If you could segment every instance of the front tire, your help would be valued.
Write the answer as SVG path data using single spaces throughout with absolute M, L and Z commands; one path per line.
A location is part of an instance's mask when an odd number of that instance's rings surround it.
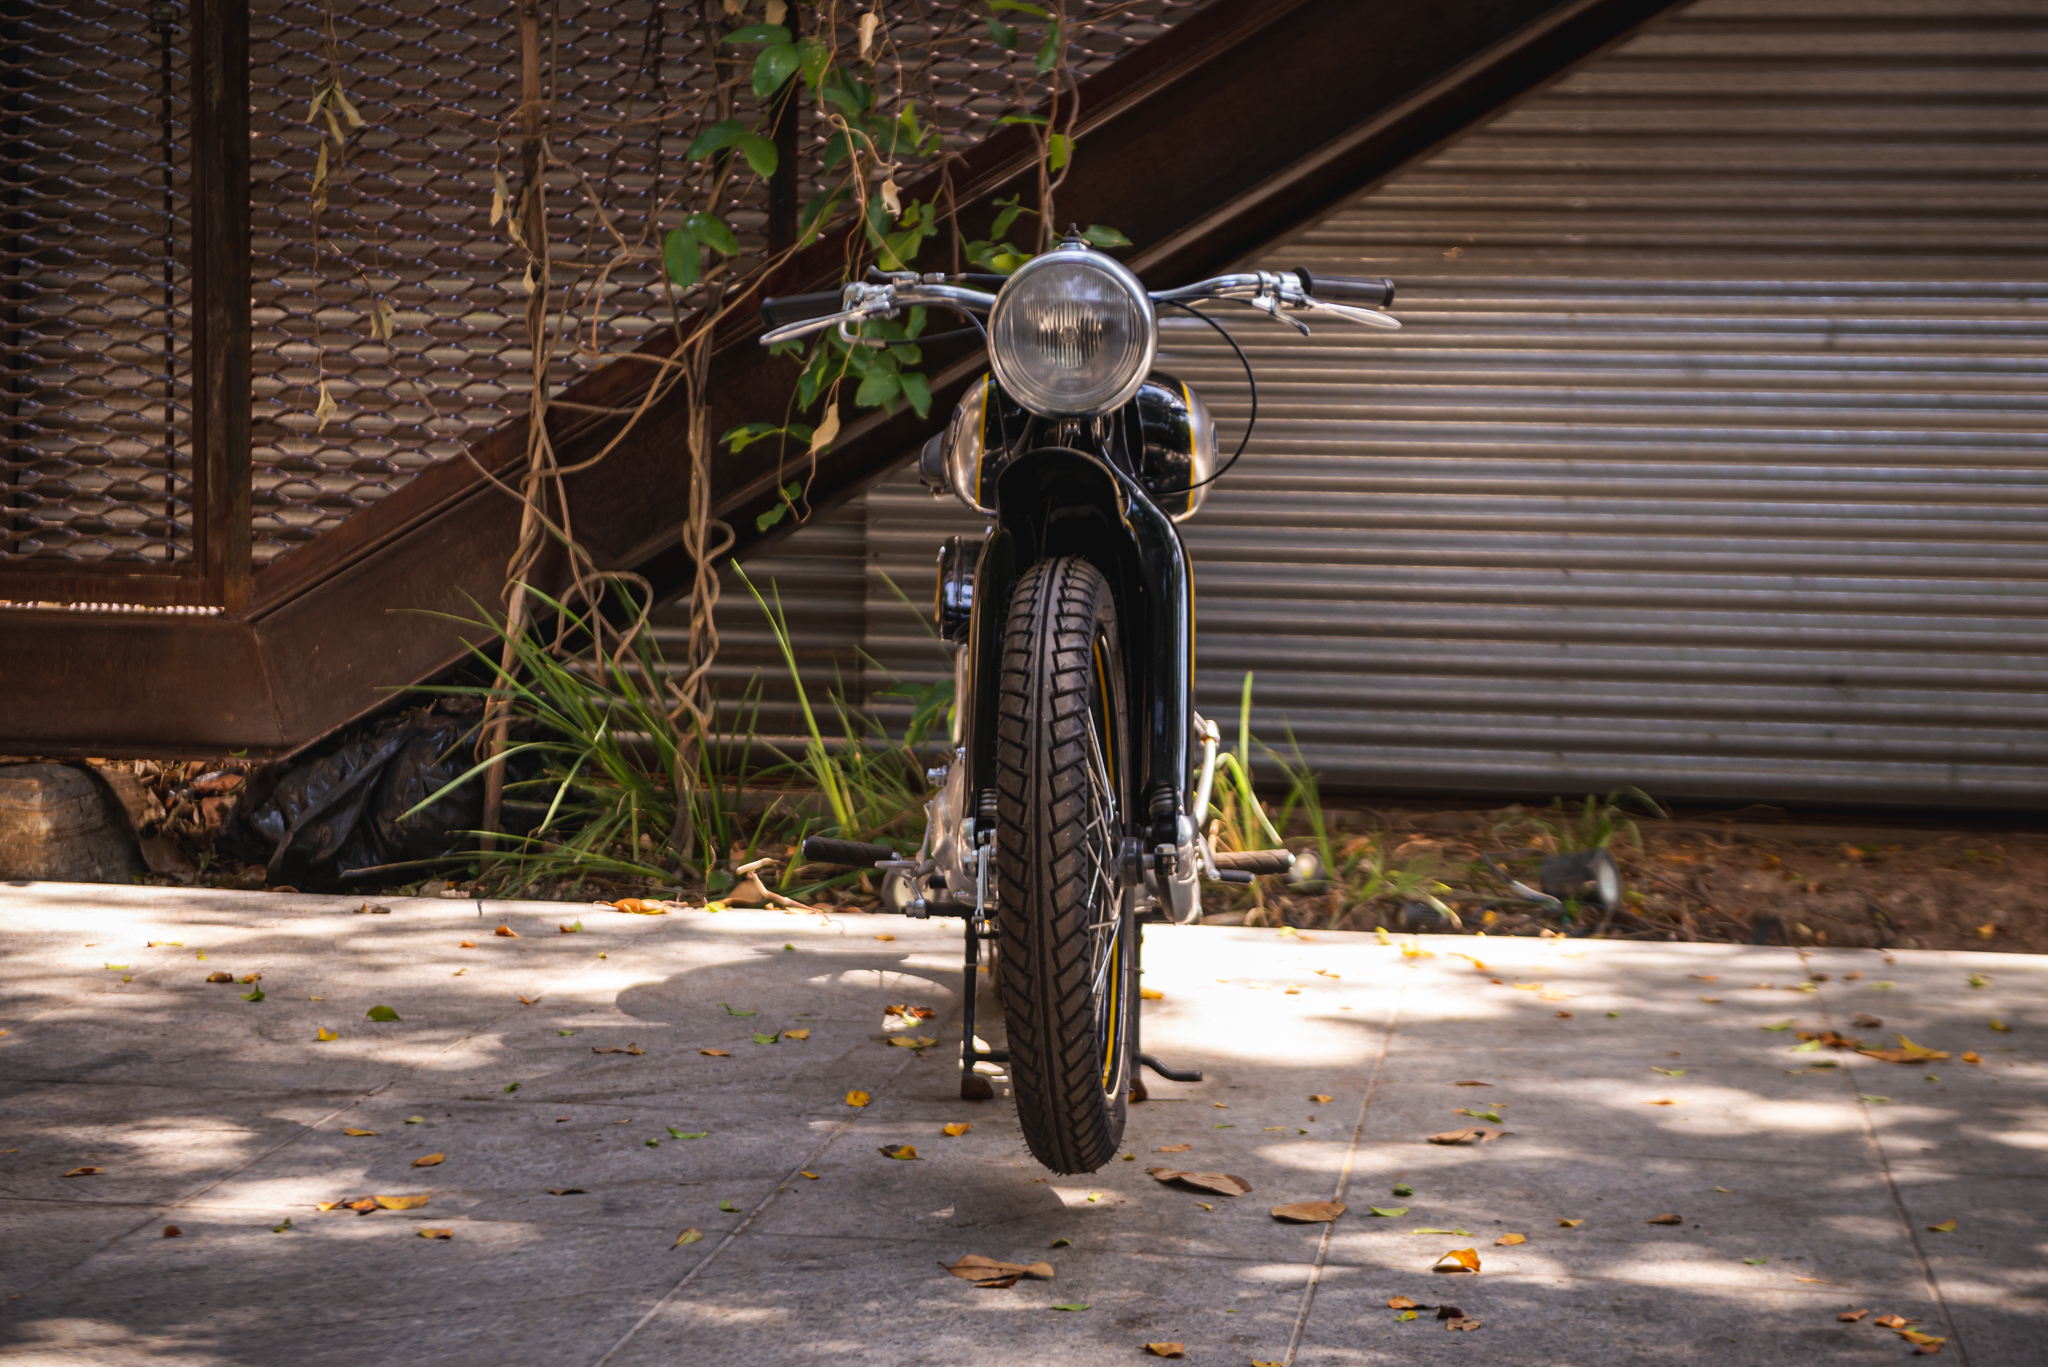
M 1129 748 L 1119 631 L 1110 587 L 1099 570 L 1076 556 L 1036 564 L 1020 578 L 1009 605 L 1003 645 L 997 727 L 996 918 L 1001 949 L 995 973 L 1004 1005 L 1012 1087 L 1027 1147 L 1045 1167 L 1067 1174 L 1095 1171 L 1115 1156 L 1124 1129 L 1137 998 L 1135 916 L 1120 868 L 1121 794 Z

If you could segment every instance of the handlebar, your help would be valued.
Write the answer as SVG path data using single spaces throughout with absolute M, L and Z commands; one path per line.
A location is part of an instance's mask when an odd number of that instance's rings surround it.
M 1376 308 L 1390 307 L 1394 301 L 1396 286 L 1390 278 L 1357 278 L 1334 276 L 1312 277 L 1308 269 L 1296 267 L 1293 272 L 1298 277 L 1305 292 L 1319 299 L 1332 302 L 1364 304 Z

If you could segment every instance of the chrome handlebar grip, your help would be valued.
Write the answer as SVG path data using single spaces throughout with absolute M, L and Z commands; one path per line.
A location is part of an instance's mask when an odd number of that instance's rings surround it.
M 985 291 L 939 283 L 901 283 L 890 281 L 881 284 L 857 282 L 846 285 L 841 294 L 842 309 L 833 313 L 805 319 L 767 330 L 759 340 L 762 345 L 773 345 L 851 323 L 895 317 L 902 308 L 923 305 L 944 305 L 970 312 L 987 313 L 997 297 Z

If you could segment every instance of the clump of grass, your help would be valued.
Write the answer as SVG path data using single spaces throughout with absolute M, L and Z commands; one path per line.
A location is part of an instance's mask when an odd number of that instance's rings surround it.
M 1548 811 L 1532 813 L 1517 805 L 1508 807 L 1493 827 L 1494 836 L 1512 843 L 1532 844 L 1556 853 L 1611 848 L 1620 840 L 1641 849 L 1641 832 L 1627 809 L 1632 803 L 1640 814 L 1663 819 L 1670 815 L 1649 795 L 1635 786 L 1622 786 L 1613 790 L 1603 798 L 1588 794 L 1580 804 L 1569 805 L 1561 798 L 1554 799 Z

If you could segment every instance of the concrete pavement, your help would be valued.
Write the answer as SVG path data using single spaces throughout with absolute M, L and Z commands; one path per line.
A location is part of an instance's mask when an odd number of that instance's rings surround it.
M 1084 1178 L 1048 1175 L 1024 1153 L 1001 1079 L 992 1103 L 957 1100 L 958 923 L 736 911 L 643 917 L 563 904 L 393 900 L 381 915 L 341 897 L 34 883 L 0 888 L 0 1363 L 361 1364 L 1100 1364 L 1146 1361 L 1146 1342 L 1184 1342 L 1191 1363 L 1813 1364 L 1899 1361 L 1917 1350 L 1875 1319 L 1897 1314 L 1975 1367 L 2048 1362 L 2048 962 L 2031 956 L 1360 935 L 1209 927 L 1147 930 L 1145 1047 L 1208 1075 L 1200 1085 L 1152 1081 L 1117 1162 Z M 1895 1032 L 1952 1057 L 1908 1066 L 1824 1048 L 1796 1053 L 1797 1031 L 1826 1028 L 1892 1047 Z M 937 1266 L 966 1254 L 1055 1265 L 1056 1278 L 982 1291 Z M 1157 1182 L 1156 1166 L 1240 1174 L 1254 1189 L 1235 1200 Z M 1278 1223 L 1272 1205 L 1337 1198 L 1350 1208 L 1331 1226 Z M 319 1212 L 323 1201 L 425 1194 L 417 1209 Z M 1464 1332 L 1387 1307 L 1400 1295 L 1480 1322 Z M 1510 1132 L 1496 1142 L 1444 1147 L 1426 1136 L 1475 1124 Z M 1477 1251 L 1480 1273 L 1431 1273 L 1441 1253 Z M 932 1008 L 924 1025 L 884 1020 L 893 1003 Z M 984 992 L 984 1036 L 1000 1043 L 1000 1020 Z

